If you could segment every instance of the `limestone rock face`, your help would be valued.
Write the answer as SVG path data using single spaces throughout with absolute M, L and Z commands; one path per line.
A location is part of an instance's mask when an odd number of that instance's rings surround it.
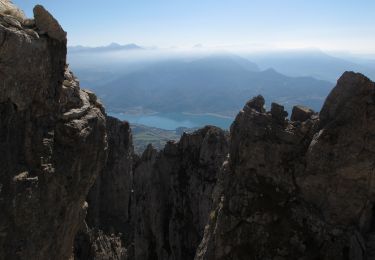
M 121 238 L 113 234 L 110 235 L 106 234 L 101 230 L 93 229 L 89 228 L 85 223 L 84 225 L 77 234 L 75 239 L 74 258 L 76 260 L 127 260 L 127 252 L 122 243 Z
M 34 14 L 36 27 L 41 31 L 47 33 L 49 37 L 50 37 L 59 41 L 63 41 L 66 42 L 66 33 L 62 28 L 55 18 L 42 6 L 40 5 L 36 5 L 33 10 Z
M 373 216 L 374 196 L 373 176 L 375 161 L 375 128 L 375 84 L 362 75 L 348 72 L 341 77 L 324 104 L 320 117 L 309 117 L 293 122 L 286 121 L 283 123 L 271 113 L 263 112 L 260 106 L 246 105 L 236 118 L 231 128 L 231 143 L 227 174 L 223 176 L 221 194 L 215 198 L 214 209 L 202 241 L 194 259 L 367 259 L 374 254 Z
M 292 110 L 291 120 L 294 121 L 298 121 L 303 122 L 305 121 L 315 114 L 315 113 L 312 109 L 299 105 L 295 106 L 294 106 Z
M 107 116 L 108 157 L 104 171 L 97 179 L 90 191 L 87 200 L 89 204 L 88 214 L 86 219 L 89 227 L 94 227 L 103 230 L 106 234 L 117 233 L 122 233 L 124 240 L 129 241 L 132 231 L 130 211 L 133 185 L 133 150 L 131 130 L 128 122 L 121 122 L 120 120 Z
M 21 10 L 16 6 L 9 0 L 0 0 L 0 16 L 7 15 L 8 15 L 14 18 L 20 22 L 21 22 L 25 19 L 26 19 L 25 15 L 22 10 Z
M 102 106 L 93 97 L 79 88 L 79 83 L 66 66 L 66 42 L 58 40 L 48 35 L 40 35 L 33 29 L 16 26 L 0 15 L 0 163 L 0 259 L 67 259 L 71 256 L 74 236 L 85 216 L 86 207 L 85 198 L 96 177 L 103 169 L 106 157 L 106 136 L 105 119 Z M 70 81 L 70 86 L 64 86 L 63 81 Z M 27 30 L 31 30 L 35 35 L 31 35 Z
M 159 153 L 150 146 L 145 150 L 135 171 L 134 178 L 135 205 L 134 210 L 134 259 L 193 259 L 198 245 L 203 235 L 203 231 L 208 219 L 212 203 L 212 196 L 218 177 L 219 171 L 226 157 L 228 150 L 227 135 L 217 127 L 206 127 L 191 134 L 184 134 L 178 143 L 171 142 Z
M 320 207 L 326 220 L 331 223 L 344 225 L 355 224 L 359 226 L 361 230 L 367 230 L 372 224 L 373 205 L 375 200 L 375 188 L 373 180 L 375 171 L 375 84 L 363 75 L 346 72 L 339 80 L 337 85 L 326 99 L 320 114 L 320 129 L 315 135 L 308 149 L 306 156 L 307 166 L 305 171 L 301 176 L 297 176 L 297 182 L 305 199 Z

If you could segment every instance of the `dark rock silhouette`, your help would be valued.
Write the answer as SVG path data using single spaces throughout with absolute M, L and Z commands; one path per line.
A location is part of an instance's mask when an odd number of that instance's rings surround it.
M 71 257 L 74 236 L 84 218 L 87 207 L 85 200 L 88 191 L 97 176 L 104 166 L 106 155 L 106 137 L 104 111 L 102 107 L 95 99 L 95 95 L 87 93 L 79 88 L 79 83 L 66 66 L 66 41 L 54 39 L 45 34 L 40 34 L 37 27 L 32 29 L 19 26 L 0 15 L 0 166 L 0 259 L 67 259 Z M 46 16 L 48 11 L 43 11 Z
M 224 131 L 215 127 L 208 126 L 191 134 L 184 134 L 178 143 L 169 142 L 164 149 L 158 153 L 149 146 L 143 154 L 135 171 L 134 180 L 135 203 L 134 210 L 134 259 L 190 259 L 194 257 L 196 248 L 203 236 L 203 232 L 209 215 L 212 203 L 212 195 L 218 178 L 219 170 L 226 157 L 228 149 L 227 137 Z
M 106 116 L 106 124 L 108 144 L 108 158 L 103 173 L 99 176 L 91 189 L 87 199 L 89 205 L 88 214 L 86 218 L 89 227 L 95 227 L 101 229 L 107 233 L 121 232 L 125 235 L 129 233 L 131 229 L 130 222 L 131 192 L 133 184 L 133 148 L 131 131 L 128 122 L 122 122 L 118 119 Z
M 130 244 L 133 240 L 133 233 L 131 219 L 131 204 L 133 184 L 133 151 L 131 131 L 128 122 L 122 122 L 118 119 L 106 116 L 106 125 L 108 144 L 108 157 L 104 169 L 91 188 L 87 198 L 89 207 L 85 222 L 81 227 L 75 239 L 75 260 L 101 259 L 126 259 L 128 253 L 124 246 Z

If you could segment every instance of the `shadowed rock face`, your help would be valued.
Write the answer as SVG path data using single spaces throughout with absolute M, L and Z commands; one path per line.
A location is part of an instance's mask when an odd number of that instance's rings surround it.
M 123 245 L 121 238 L 113 234 L 107 234 L 101 230 L 95 229 L 90 229 L 85 223 L 81 228 L 76 236 L 75 240 L 74 257 L 75 260 L 123 260 L 128 259 L 126 250 Z
M 319 131 L 315 134 L 306 154 L 307 169 L 296 179 L 304 198 L 320 208 L 325 218 L 329 223 L 347 226 L 354 223 L 361 230 L 368 230 L 371 225 L 375 195 L 374 177 L 375 169 L 375 84 L 362 75 L 346 72 L 339 80 L 337 85 L 326 99 L 320 114 L 320 124 Z
M 203 235 L 203 231 L 211 210 L 212 196 L 218 177 L 219 171 L 228 151 L 227 136 L 223 131 L 215 127 L 207 127 L 191 134 L 185 134 L 178 143 L 170 143 L 159 153 L 150 146 L 138 160 L 134 159 L 129 125 L 116 119 L 107 117 L 107 128 L 109 148 L 109 154 L 106 166 L 102 175 L 97 179 L 88 196 L 89 208 L 86 220 L 89 226 L 83 225 L 75 241 L 75 259 L 79 260 L 84 259 L 193 259 L 197 247 Z M 136 168 L 133 179 L 132 165 Z
M 95 96 L 79 89 L 79 83 L 66 66 L 66 41 L 54 39 L 40 32 L 38 27 L 27 28 L 23 25 L 19 26 L 0 15 L 0 166 L 0 259 L 68 259 L 71 255 L 74 236 L 85 215 L 85 198 L 98 173 L 103 169 L 106 157 L 106 145 L 105 120 L 102 106 L 96 102 Z
M 136 168 L 134 178 L 135 203 L 134 210 L 134 226 L 135 230 L 134 239 L 134 259 L 193 259 L 197 247 L 203 235 L 203 231 L 208 219 L 212 203 L 212 194 L 217 181 L 219 172 L 228 150 L 227 137 L 223 131 L 215 127 L 207 127 L 190 134 L 184 134 L 178 143 L 168 143 L 164 149 L 158 153 L 150 145 L 143 154 L 139 164 Z
M 89 206 L 87 218 L 87 222 L 90 227 L 97 227 L 108 233 L 119 232 L 126 234 L 130 233 L 130 215 L 131 193 L 133 182 L 133 165 L 132 158 L 133 154 L 132 137 L 129 124 L 108 116 L 107 121 L 108 153 L 108 159 L 104 170 L 91 189 L 87 199 Z
M 104 259 L 126 259 L 127 253 L 124 245 L 128 246 L 133 240 L 133 235 L 131 221 L 131 203 L 133 183 L 133 150 L 131 130 L 128 122 L 123 122 L 115 118 L 106 116 L 106 128 L 108 144 L 108 157 L 104 169 L 91 188 L 87 197 L 88 206 L 89 205 L 85 223 L 81 227 L 75 239 L 75 249 L 74 251 L 76 260 Z
M 270 113 L 263 112 L 259 107 L 259 97 L 249 102 L 237 116 L 231 128 L 230 156 L 228 162 L 228 174 L 224 176 L 222 194 L 216 198 L 213 214 L 197 252 L 195 259 L 366 259 L 374 254 L 373 218 L 374 194 L 373 178 L 375 166 L 375 84 L 362 75 L 349 72 L 345 72 L 325 102 L 319 118 L 311 114 L 310 118 L 296 122 L 290 121 L 281 122 Z

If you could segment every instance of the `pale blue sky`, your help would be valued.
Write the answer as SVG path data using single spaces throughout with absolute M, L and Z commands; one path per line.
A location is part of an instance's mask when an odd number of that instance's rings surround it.
M 108 0 L 104 1 L 92 0 L 13 0 L 17 4 L 31 17 L 33 6 L 38 3 L 43 5 L 57 18 L 68 33 L 69 45 L 83 45 L 92 46 L 105 45 L 113 42 L 124 43 L 134 43 L 146 46 L 156 46 L 167 48 L 172 46 L 181 47 L 189 47 L 199 43 L 206 47 L 247 49 L 308 48 L 312 47 L 324 50 L 350 51 L 356 53 L 375 53 L 375 0 L 369 0 Z

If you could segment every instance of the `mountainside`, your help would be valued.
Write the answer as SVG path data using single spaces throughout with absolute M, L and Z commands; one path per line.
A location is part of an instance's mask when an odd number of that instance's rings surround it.
M 97 260 L 112 259 L 172 260 L 207 259 L 337 259 L 366 260 L 375 258 L 375 242 L 374 217 L 375 189 L 373 179 L 375 172 L 375 83 L 362 74 L 351 72 L 344 73 L 326 99 L 320 114 L 304 106 L 294 106 L 290 119 L 282 104 L 272 103 L 269 110 L 265 110 L 265 99 L 259 95 L 248 101 L 236 116 L 229 133 L 213 126 L 208 126 L 190 133 L 184 133 L 179 141 L 170 141 L 158 152 L 150 144 L 140 157 L 134 153 L 131 129 L 128 123 L 106 116 L 104 109 L 92 92 L 80 89 L 78 80 L 66 65 L 66 33 L 48 11 L 39 5 L 34 8 L 34 19 L 26 19 L 13 5 L 1 5 L 5 0 L 0 0 L 0 234 L 0 259 L 44 260 L 55 259 Z M 271 78 L 276 72 L 268 71 Z M 263 84 L 275 82 L 271 79 Z M 218 67 L 226 66 L 218 62 Z
M 0 159 L 0 259 L 68 259 L 72 256 L 73 239 L 85 215 L 87 208 L 85 198 L 89 189 L 104 166 L 107 145 L 105 126 L 104 110 L 94 94 L 80 89 L 79 83 L 67 66 L 66 61 L 66 34 L 55 19 L 41 6 L 35 6 L 34 11 L 35 20 L 27 20 L 21 16 L 7 15 L 0 9 Z
M 214 56 L 187 62 L 179 61 L 167 61 L 148 66 L 94 88 L 97 93 L 103 100 L 109 110 L 116 111 L 125 111 L 135 107 L 140 107 L 151 110 L 161 112 L 169 111 L 180 112 L 205 113 L 209 112 L 230 115 L 234 115 L 240 108 L 239 104 L 243 103 L 250 97 L 261 93 L 270 100 L 275 100 L 285 105 L 289 110 L 296 104 L 303 103 L 318 110 L 331 87 L 331 83 L 307 77 L 292 78 L 283 75 L 273 70 L 259 71 L 255 65 L 241 58 L 229 56 Z
M 285 75 L 294 77 L 309 76 L 319 79 L 334 82 L 339 78 L 343 71 L 360 71 L 366 74 L 373 80 L 375 79 L 375 65 L 371 62 L 366 62 L 365 60 L 345 58 L 340 58 L 329 55 L 319 50 L 303 50 L 299 51 L 291 51 L 263 53 L 246 55 L 244 56 L 255 62 L 263 69 L 272 68 Z

